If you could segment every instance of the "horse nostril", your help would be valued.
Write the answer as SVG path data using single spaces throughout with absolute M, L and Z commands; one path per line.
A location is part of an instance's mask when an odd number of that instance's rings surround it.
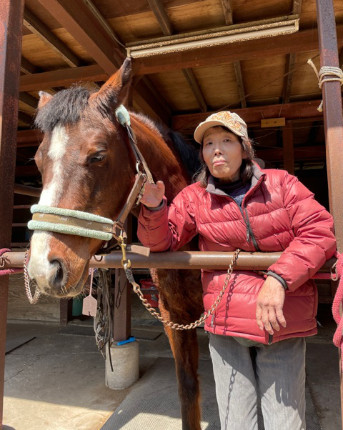
M 59 260 L 57 259 L 53 259 L 55 260 L 51 260 L 50 265 L 54 266 L 54 270 L 50 279 L 50 283 L 56 288 L 60 288 L 65 285 L 66 281 L 66 272 L 64 269 L 63 263 Z

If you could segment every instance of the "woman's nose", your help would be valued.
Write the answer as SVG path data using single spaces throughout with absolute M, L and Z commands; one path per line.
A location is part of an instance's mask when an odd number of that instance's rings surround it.
M 214 153 L 217 154 L 221 154 L 221 150 L 219 146 L 215 146 L 214 149 Z

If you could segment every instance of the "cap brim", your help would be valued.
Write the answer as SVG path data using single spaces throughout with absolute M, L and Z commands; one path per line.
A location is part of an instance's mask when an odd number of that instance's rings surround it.
M 197 143 L 202 144 L 203 137 L 206 131 L 210 128 L 216 126 L 220 126 L 224 127 L 228 129 L 233 133 L 239 136 L 244 137 L 244 135 L 240 133 L 239 133 L 235 130 L 231 129 L 228 125 L 221 121 L 217 120 L 212 120 L 214 121 L 206 121 L 202 123 L 195 129 L 194 134 L 194 139 Z

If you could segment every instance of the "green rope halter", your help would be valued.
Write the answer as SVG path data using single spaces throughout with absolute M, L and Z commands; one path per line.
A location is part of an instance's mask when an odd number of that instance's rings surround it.
M 74 235 L 108 241 L 113 237 L 112 230 L 114 222 L 111 219 L 85 212 L 75 210 L 39 205 L 36 204 L 31 207 L 31 213 L 34 214 L 34 219 L 29 221 L 28 226 L 29 230 L 36 230 L 47 231 L 65 234 Z M 45 216 L 50 214 L 54 216 L 54 221 L 47 221 L 47 216 Z M 81 222 L 76 221 L 81 219 Z

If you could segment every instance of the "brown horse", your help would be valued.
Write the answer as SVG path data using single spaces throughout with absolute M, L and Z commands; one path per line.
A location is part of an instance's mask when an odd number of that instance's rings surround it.
M 90 94 L 88 90 L 78 87 L 62 91 L 53 96 L 41 92 L 36 120 L 36 124 L 44 133 L 44 138 L 36 153 L 35 160 L 42 176 L 43 188 L 39 205 L 82 211 L 113 219 L 117 217 L 123 206 L 135 181 L 135 160 L 125 128 L 119 124 L 114 114 L 115 109 L 124 102 L 130 85 L 131 62 L 127 59 L 119 70 L 97 92 Z M 89 260 L 102 245 L 101 240 L 65 234 L 42 231 L 35 231 L 32 237 L 28 268 L 29 276 L 36 281 L 38 288 L 42 293 L 58 297 L 71 297 L 80 293 L 88 276 Z M 169 201 L 191 181 L 182 161 L 187 152 L 188 144 L 178 149 L 169 142 L 152 122 L 143 116 L 131 113 L 131 122 L 137 141 L 137 145 L 144 157 L 155 179 L 163 180 L 166 186 L 166 196 Z M 200 430 L 199 386 L 197 373 L 198 361 L 198 348 L 195 330 L 176 331 L 166 327 L 166 331 L 175 360 L 181 406 L 183 430 Z M 159 306 L 162 316 L 176 322 L 186 324 L 196 320 L 202 312 L 202 290 L 198 271 L 155 270 L 152 275 L 159 290 Z M 198 156 L 193 154 L 190 158 L 194 160 Z

